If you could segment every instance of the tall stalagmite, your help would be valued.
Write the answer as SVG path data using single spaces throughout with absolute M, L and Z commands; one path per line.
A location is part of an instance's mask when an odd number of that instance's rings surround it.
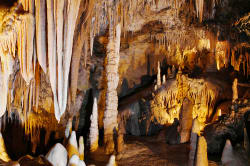
M 105 109 L 103 123 L 104 121 L 104 141 L 106 148 L 106 153 L 111 154 L 114 150 L 114 142 L 113 137 L 114 131 L 118 130 L 117 129 L 117 118 L 118 110 L 117 112 L 118 105 L 117 88 L 119 80 L 118 70 L 119 62 L 120 56 L 119 58 L 120 44 L 121 26 L 119 23 L 116 27 L 115 34 L 113 34 L 113 30 L 111 25 L 110 28 L 109 33 L 109 42 L 107 46 L 107 54 L 106 77 L 107 81 L 106 98 L 106 107 Z
M 89 137 L 90 141 L 90 151 L 92 151 L 92 152 L 96 150 L 97 150 L 98 146 L 99 133 L 98 126 L 98 113 L 97 104 L 97 100 L 98 99 L 94 98 L 93 108 L 92 110 L 92 114 L 90 118 L 91 122 L 90 131 Z
M 196 160 L 196 166 L 208 166 L 207 150 L 207 144 L 206 140 L 202 135 L 200 138 L 199 136 L 198 143 L 197 151 Z

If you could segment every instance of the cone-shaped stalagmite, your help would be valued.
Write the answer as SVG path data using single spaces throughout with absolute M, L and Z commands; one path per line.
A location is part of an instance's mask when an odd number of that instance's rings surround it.
M 117 166 L 116 162 L 115 155 L 111 155 L 111 156 L 107 165 L 105 166 Z
M 79 146 L 78 150 L 79 152 L 79 156 L 80 160 L 84 160 L 84 141 L 83 136 L 80 136 L 79 141 Z
M 202 135 L 200 138 L 199 136 L 198 143 L 197 151 L 196 160 L 196 166 L 208 166 L 207 150 L 207 144 L 205 139 Z
M 78 156 L 77 155 L 73 155 L 69 160 L 68 166 L 85 166 L 87 165 L 83 162 L 85 161 L 80 160 Z
M 106 99 L 106 107 L 105 109 L 103 123 L 104 121 L 104 142 L 106 147 L 105 148 L 106 153 L 112 153 L 114 150 L 114 144 L 113 135 L 115 130 L 116 132 L 117 128 L 117 118 L 118 110 L 117 112 L 118 105 L 117 88 L 119 80 L 118 69 L 120 56 L 119 58 L 120 43 L 121 27 L 119 23 L 116 27 L 116 33 L 114 36 L 113 31 L 111 27 L 109 37 L 109 42 L 107 48 L 107 55 L 106 76 L 107 80 Z
M 72 131 L 71 135 L 69 139 L 68 146 L 67 144 L 68 157 L 70 158 L 74 155 L 75 155 L 79 156 L 78 147 L 76 138 L 76 134 L 75 131 Z
M 90 151 L 92 151 L 92 152 L 96 150 L 97 150 L 98 146 L 99 133 L 98 126 L 98 115 L 97 100 L 98 99 L 94 98 L 93 108 L 92 110 L 92 114 L 90 118 L 91 120 L 90 132 L 89 136 L 90 142 Z

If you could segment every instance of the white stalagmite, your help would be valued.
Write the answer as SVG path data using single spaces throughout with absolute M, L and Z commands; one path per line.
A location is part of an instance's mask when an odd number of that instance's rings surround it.
M 78 147 L 76 138 L 76 134 L 75 131 L 72 131 L 71 135 L 69 139 L 68 146 L 67 144 L 68 157 L 70 158 L 74 155 L 78 155 L 79 157 Z
M 200 138 L 199 136 L 198 143 L 197 151 L 196 160 L 196 166 L 208 166 L 207 150 L 207 144 L 205 139 L 202 135 Z
M 72 1 L 68 1 L 68 6 L 66 6 L 67 10 L 67 20 L 66 18 L 67 23 L 63 25 L 67 26 L 65 28 L 64 26 L 65 33 L 64 31 L 65 37 L 64 49 L 63 74 L 63 93 L 62 106 L 60 114 L 61 115 L 65 112 L 67 101 L 68 87 L 68 83 L 69 73 L 71 61 L 72 52 L 73 40 L 74 33 L 76 21 L 79 9 L 80 4 L 80 0 L 70 0 Z
M 54 166 L 66 166 L 67 164 L 67 151 L 63 145 L 59 143 L 55 144 L 57 145 L 54 145 L 52 149 L 47 153 L 46 157 L 49 162 Z
M 42 69 L 46 74 L 47 72 L 47 59 L 46 61 L 47 54 L 46 37 L 46 0 L 37 0 L 35 1 L 36 11 L 36 45 L 37 55 L 38 61 Z
M 158 60 L 157 73 L 157 87 L 159 88 L 161 85 L 161 72 L 160 67 L 160 63 Z
M 2 160 L 6 162 L 9 162 L 10 160 L 10 158 L 7 153 L 5 146 L 4 140 L 1 133 L 0 134 L 0 160 Z
M 54 6 L 54 0 L 50 0 L 48 1 L 47 2 L 47 16 L 48 34 L 48 53 L 49 69 L 49 73 L 51 86 L 53 94 L 54 102 L 54 108 L 55 116 L 58 121 L 60 120 L 61 115 L 58 104 L 57 95 L 57 78 L 56 65 L 57 67 L 56 58 L 56 42 L 55 25 Z
M 109 163 L 105 166 L 117 166 L 116 162 L 115 155 L 111 155 L 111 158 L 110 156 Z
M 84 161 L 84 141 L 83 136 L 80 136 L 79 141 L 79 149 L 78 147 L 79 156 L 80 160 Z
M 90 118 L 91 122 L 90 131 L 89 140 L 90 138 L 90 151 L 92 151 L 92 152 L 96 150 L 97 150 L 98 146 L 99 133 L 98 126 L 98 115 L 97 100 L 98 99 L 94 98 L 93 108 L 92 110 L 92 114 Z
M 167 83 L 166 82 L 166 77 L 167 76 L 163 75 L 163 84 Z
M 78 156 L 77 155 L 73 155 L 69 160 L 68 166 L 85 166 L 87 165 L 83 162 L 85 161 L 80 160 Z
M 107 80 L 106 99 L 106 107 L 105 109 L 103 123 L 104 121 L 104 138 L 105 150 L 107 154 L 113 153 L 114 149 L 114 142 L 113 138 L 114 130 L 117 130 L 117 118 L 118 110 L 117 112 L 118 105 L 117 88 L 119 80 L 118 69 L 120 56 L 119 58 L 120 43 L 121 27 L 119 23 L 116 27 L 116 37 L 113 33 L 113 29 L 111 25 L 110 28 L 109 33 L 109 42 L 107 46 L 107 55 L 106 76 Z

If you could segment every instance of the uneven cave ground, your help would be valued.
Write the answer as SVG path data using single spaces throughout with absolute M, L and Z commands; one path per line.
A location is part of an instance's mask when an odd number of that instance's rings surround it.
M 163 166 L 167 165 L 180 166 L 190 165 L 203 166 L 246 166 L 250 165 L 250 53 L 250 0 L 97 0 L 1 0 L 0 6 L 0 165 L 23 166 L 85 166 L 114 166 L 118 165 Z

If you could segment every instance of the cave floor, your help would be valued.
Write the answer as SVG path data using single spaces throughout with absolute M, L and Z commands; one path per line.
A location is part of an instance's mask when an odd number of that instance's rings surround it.
M 125 146 L 123 152 L 117 156 L 117 162 L 118 166 L 136 166 L 134 165 L 143 166 L 186 166 L 188 161 L 189 145 L 190 144 L 169 145 L 164 142 L 159 136 L 147 137 L 140 137 L 130 136 L 125 139 Z M 100 148 L 95 152 L 88 155 L 88 159 L 87 164 L 94 164 L 97 166 L 105 166 L 108 162 L 110 156 L 104 155 L 104 148 Z M 219 164 L 213 161 L 209 161 L 209 166 L 218 166 Z

